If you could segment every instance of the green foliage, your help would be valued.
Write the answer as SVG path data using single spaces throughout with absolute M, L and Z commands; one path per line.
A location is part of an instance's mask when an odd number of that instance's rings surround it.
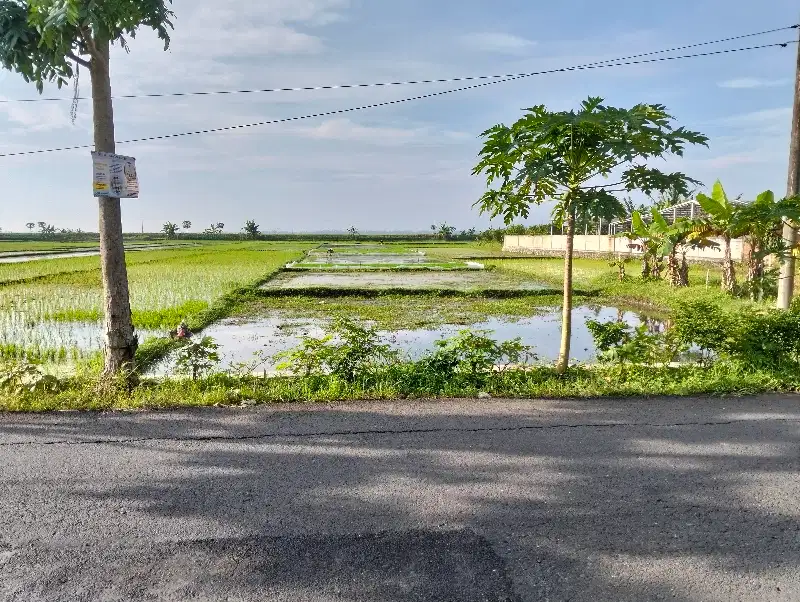
M 107 0 L 103 2 L 80 0 L 39 0 L 24 2 L 17 0 L 0 0 L 0 65 L 21 74 L 26 81 L 33 82 L 41 93 L 45 82 L 55 82 L 60 88 L 74 77 L 74 64 L 83 56 L 95 57 L 95 41 L 104 40 L 127 47 L 126 38 L 135 37 L 138 27 L 145 26 L 153 29 L 164 42 L 165 48 L 169 46 L 172 13 L 167 7 L 168 0 Z
M 739 206 L 729 199 L 720 181 L 714 183 L 711 197 L 701 193 L 697 195 L 697 201 L 701 207 L 708 215 L 703 221 L 711 230 L 714 234 L 736 238 L 742 234 L 741 229 L 743 225 L 739 219 L 737 214 Z
M 735 312 L 727 312 L 712 304 L 705 302 L 692 302 L 679 305 L 672 317 L 672 332 L 681 343 L 698 347 L 706 357 L 725 358 L 760 368 L 778 368 L 792 366 L 796 369 L 800 360 L 800 305 L 795 304 L 790 311 L 756 308 L 742 308 Z
M 171 239 L 176 237 L 177 231 L 178 233 L 179 227 L 174 223 L 170 222 L 166 222 L 162 228 L 162 232 L 167 235 L 167 237 Z
M 220 362 L 220 356 L 218 352 L 219 347 L 215 342 L 213 338 L 208 335 L 196 340 L 190 339 L 184 342 L 179 348 L 176 359 L 176 366 L 179 373 L 190 375 L 194 381 L 201 375 L 207 373 L 215 367 Z
M 583 102 L 579 111 L 551 112 L 541 105 L 532 108 L 512 126 L 497 125 L 481 134 L 486 139 L 474 174 L 485 174 L 490 188 L 475 205 L 493 217 L 503 216 L 508 225 L 517 217 L 528 218 L 530 205 L 554 199 L 559 202 L 557 214 L 588 213 L 595 217 L 621 215 L 625 210 L 614 194 L 616 190 L 649 192 L 672 189 L 688 193 L 688 183 L 697 183 L 681 173 L 666 174 L 643 165 L 648 159 L 665 157 L 670 154 L 682 155 L 686 144 L 706 144 L 707 138 L 699 133 L 672 126 L 673 119 L 662 105 L 639 104 L 629 110 L 606 106 L 601 98 L 590 98 Z M 617 169 L 622 171 L 621 182 L 609 185 L 588 184 L 599 176 L 609 178 Z
M 477 234 L 478 241 L 485 242 L 503 243 L 505 235 L 549 235 L 553 227 L 553 224 L 542 224 L 527 226 L 520 224 L 514 224 L 504 228 L 491 228 Z
M 43 372 L 40 366 L 24 360 L 0 363 L 0 389 L 4 389 L 14 394 L 35 393 L 53 393 L 59 391 L 60 383 L 56 377 Z
M 247 220 L 243 228 L 243 232 L 251 239 L 257 239 L 260 235 L 260 226 L 253 220 Z
M 305 337 L 297 348 L 276 354 L 275 358 L 279 361 L 277 368 L 294 374 L 307 376 L 329 374 L 351 383 L 375 373 L 378 369 L 397 359 L 397 353 L 391 350 L 390 346 L 381 342 L 380 336 L 375 328 L 365 327 L 345 317 L 337 317 L 333 321 L 327 334 L 321 338 Z
M 730 338 L 735 331 L 735 321 L 732 314 L 723 310 L 717 303 L 704 300 L 699 301 L 679 302 L 672 313 L 670 321 L 672 335 L 681 343 L 687 347 L 695 347 L 707 358 L 714 354 L 718 354 L 730 348 Z
M 537 359 L 531 348 L 522 344 L 519 338 L 503 342 L 498 342 L 491 338 L 488 330 L 462 330 L 455 337 L 436 341 L 436 349 L 404 368 L 403 383 L 412 389 L 432 393 L 438 393 L 449 383 L 457 381 L 465 386 L 480 387 L 497 374 L 513 368 L 524 367 Z
M 627 364 L 635 364 L 651 366 L 658 364 L 667 364 L 674 361 L 682 349 L 678 341 L 668 333 L 651 332 L 647 324 L 642 324 L 634 328 L 623 322 L 612 322 L 602 323 L 595 321 L 587 321 L 587 326 L 594 339 L 598 354 L 598 358 L 601 362 L 617 364 L 621 369 Z
M 458 228 L 449 225 L 444 221 L 441 225 L 431 225 L 431 230 L 437 238 L 444 240 L 451 240 Z

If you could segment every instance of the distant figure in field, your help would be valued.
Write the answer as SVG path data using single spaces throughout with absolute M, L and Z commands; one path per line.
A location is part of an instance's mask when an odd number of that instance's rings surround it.
M 192 334 L 187 325 L 183 320 L 173 334 L 173 338 L 184 340 L 188 340 L 192 335 Z
M 332 248 L 328 248 L 327 253 L 328 258 L 330 259 L 332 258 L 334 254 L 334 250 Z

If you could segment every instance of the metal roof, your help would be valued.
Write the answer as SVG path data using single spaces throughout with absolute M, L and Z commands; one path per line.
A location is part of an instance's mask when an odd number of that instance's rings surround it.
M 695 219 L 705 217 L 708 215 L 702 208 L 698 202 L 694 200 L 690 200 L 683 203 L 666 208 L 659 212 L 668 223 L 672 224 L 679 218 Z M 611 228 L 613 233 L 629 231 L 631 227 L 631 217 L 624 220 L 614 220 L 611 224 Z M 649 212 L 644 212 L 642 216 L 643 221 L 647 222 L 652 221 L 652 217 Z

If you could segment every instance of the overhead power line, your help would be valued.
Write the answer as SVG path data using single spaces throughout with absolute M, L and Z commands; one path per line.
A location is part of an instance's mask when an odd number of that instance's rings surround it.
M 335 90 L 361 88 L 388 87 L 427 84 L 448 83 L 500 79 L 518 78 L 539 73 L 510 73 L 504 74 L 398 81 L 370 83 L 269 88 L 232 90 L 134 94 L 114 96 L 113 99 L 130 99 L 232 95 L 285 92 Z M 643 53 L 620 58 L 603 60 L 587 64 L 592 66 L 675 52 L 780 32 L 792 29 L 797 29 L 800 25 L 794 25 L 714 40 Z M 74 101 L 73 97 L 46 97 L 44 98 L 14 99 L 0 99 L 0 104 L 17 103 L 30 103 L 60 101 Z M 89 97 L 78 97 L 78 100 L 89 100 Z
M 341 109 L 332 110 L 299 116 L 282 118 L 253 123 L 236 125 L 118 141 L 115 144 L 129 144 L 237 130 L 338 115 L 354 112 L 426 99 L 526 78 L 538 75 L 628 66 L 719 55 L 777 47 L 785 48 L 792 44 L 798 44 L 797 39 L 785 42 L 683 55 L 640 60 L 620 60 L 614 63 L 594 64 L 587 64 L 529 73 L 442 91 L 411 97 Z M 65 147 L 6 153 L 0 154 L 0 158 L 16 156 L 50 153 L 95 148 L 92 144 Z

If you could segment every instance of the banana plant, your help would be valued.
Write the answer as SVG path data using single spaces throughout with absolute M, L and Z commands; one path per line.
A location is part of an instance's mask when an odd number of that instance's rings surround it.
M 759 195 L 754 202 L 743 206 L 736 213 L 736 226 L 747 242 L 747 259 L 748 269 L 746 289 L 750 291 L 751 297 L 759 300 L 763 299 L 764 293 L 763 283 L 767 274 L 765 261 L 768 256 L 773 255 L 784 261 L 795 249 L 789 248 L 781 233 L 784 218 L 796 222 L 800 221 L 800 198 L 788 198 L 777 201 L 773 192 L 768 190 Z
M 678 218 L 670 225 L 657 210 L 653 209 L 653 223 L 651 227 L 663 235 L 663 243 L 658 254 L 667 257 L 667 279 L 673 287 L 689 287 L 688 273 L 689 271 L 686 256 L 688 249 L 719 248 L 719 244 L 712 240 L 710 234 L 700 221 L 686 218 Z
M 643 275 L 660 279 L 663 258 L 667 256 L 667 278 L 671 285 L 677 287 L 688 286 L 688 264 L 685 253 L 691 248 L 714 248 L 720 246 L 710 239 L 710 234 L 698 221 L 680 218 L 670 225 L 657 209 L 651 209 L 652 221 L 647 225 L 638 212 L 634 212 L 632 219 L 632 233 L 641 243 L 645 252 Z
M 646 224 L 639 211 L 633 211 L 631 221 L 631 231 L 622 235 L 636 242 L 644 254 L 642 261 L 642 278 L 646 280 L 652 278 L 657 279 L 661 278 L 661 271 L 663 267 L 663 256 L 660 251 L 664 244 L 664 229 L 654 221 Z M 654 211 L 656 215 L 663 220 L 662 216 Z
M 708 216 L 701 220 L 708 234 L 721 237 L 724 242 L 724 249 L 722 289 L 730 294 L 737 288 L 735 268 L 731 250 L 731 240 L 743 235 L 743 224 L 739 218 L 739 213 L 741 209 L 741 205 L 729 199 L 719 179 L 713 187 L 711 197 L 701 193 L 697 195 L 697 201 Z

